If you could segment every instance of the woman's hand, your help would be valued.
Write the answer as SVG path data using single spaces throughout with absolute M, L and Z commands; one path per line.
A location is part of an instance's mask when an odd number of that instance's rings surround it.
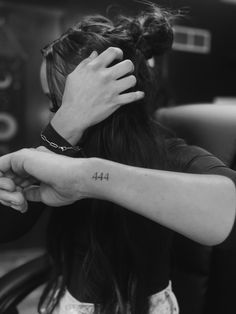
M 59 206 L 68 205 L 78 200 L 86 197 L 106 200 L 119 205 L 138 214 L 146 217 L 193 240 L 206 245 L 214 245 L 224 241 L 231 231 L 235 218 L 235 184 L 225 176 L 181 173 L 133 167 L 97 158 L 72 158 L 50 153 L 39 151 L 35 149 L 23 149 L 0 158 L 0 170 L 4 176 L 12 176 L 13 184 L 6 180 L 2 182 L 2 187 L 10 189 L 8 196 L 15 193 L 15 186 L 20 185 L 21 198 L 16 209 L 24 212 L 24 200 L 39 201 L 51 206 Z M 32 186 L 32 182 L 39 182 L 39 186 Z
M 108 66 L 117 59 L 123 60 L 123 53 L 121 49 L 114 47 L 110 47 L 98 56 L 96 52 L 92 53 L 90 57 L 82 61 L 72 73 L 67 78 L 62 103 L 62 105 L 53 118 L 51 122 L 54 128 L 69 142 L 74 146 L 83 134 L 84 130 L 93 125 L 98 123 L 106 118 L 121 106 L 138 100 L 145 96 L 142 91 L 123 93 L 128 89 L 136 85 L 136 78 L 132 73 L 134 70 L 134 64 L 129 60 L 125 60 L 118 63 L 110 67 Z
M 79 199 L 86 197 L 85 193 L 83 193 L 83 176 L 86 159 L 75 159 L 58 155 L 53 153 L 44 152 L 34 149 L 23 149 L 0 158 L 0 169 L 1 173 L 0 184 L 0 201 L 4 204 L 23 212 L 27 210 L 27 200 L 41 202 L 51 206 L 61 206 L 70 204 Z M 32 184 L 38 182 L 38 186 Z
M 20 208 L 23 212 L 25 210 L 26 204 L 22 191 L 22 190 L 23 189 L 16 185 L 14 181 L 9 177 L 5 177 L 1 171 L 0 174 L 0 203 L 6 206 L 9 206 L 13 208 L 18 210 L 20 204 Z

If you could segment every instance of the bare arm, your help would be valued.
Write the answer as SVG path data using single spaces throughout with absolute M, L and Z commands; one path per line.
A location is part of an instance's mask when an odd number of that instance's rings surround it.
M 30 175 L 41 182 L 40 186 L 27 189 L 24 194 L 28 200 L 39 201 L 52 206 L 61 206 L 70 204 L 82 198 L 97 198 L 111 201 L 178 232 L 198 242 L 209 245 L 215 245 L 223 241 L 229 234 L 233 225 L 235 217 L 235 187 L 232 181 L 224 176 L 212 175 L 201 175 L 180 173 L 132 167 L 96 158 L 82 159 L 66 157 L 50 153 L 42 152 L 31 149 L 25 149 L 0 158 L 0 171 L 7 173 L 10 169 L 19 176 Z
M 229 233 L 234 223 L 236 202 L 235 187 L 232 181 L 226 177 L 214 175 L 198 175 L 146 169 L 127 166 L 99 159 L 89 159 L 90 166 L 85 177 L 86 187 L 90 197 L 106 199 L 122 206 L 161 224 L 194 240 L 203 244 L 210 245 L 214 245 L 223 241 Z M 101 180 L 102 173 L 104 178 Z M 108 174 L 108 180 L 105 178 Z

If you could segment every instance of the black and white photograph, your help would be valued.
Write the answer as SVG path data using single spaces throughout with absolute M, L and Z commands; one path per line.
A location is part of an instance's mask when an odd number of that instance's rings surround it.
M 236 314 L 236 36 L 236 0 L 0 0 L 0 314 Z

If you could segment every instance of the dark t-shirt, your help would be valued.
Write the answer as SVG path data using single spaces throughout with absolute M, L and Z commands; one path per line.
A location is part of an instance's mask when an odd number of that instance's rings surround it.
M 173 232 L 164 227 L 130 211 L 126 211 L 130 233 L 133 238 L 134 243 L 136 243 L 133 253 L 140 278 L 144 285 L 147 295 L 155 293 L 165 288 L 168 284 L 170 276 L 169 272 L 170 252 L 172 238 Z M 203 149 L 196 146 L 189 146 L 181 139 L 170 138 L 166 140 L 169 154 L 173 164 L 173 170 L 177 169 L 186 173 L 213 174 L 222 175 L 232 179 L 236 186 L 236 172 L 228 168 L 218 159 Z M 31 203 L 27 213 L 23 215 L 11 209 L 1 205 L 0 210 L 0 241 L 5 242 L 10 241 L 19 237 L 28 231 L 37 220 L 44 207 L 43 205 Z M 83 238 L 81 231 L 86 232 L 86 227 L 89 223 L 89 216 L 82 221 L 81 226 L 77 228 L 79 234 L 73 240 L 73 246 L 84 245 L 81 242 Z M 220 246 L 227 248 L 236 247 L 236 224 L 234 224 L 232 231 L 228 237 Z M 75 270 L 73 278 L 68 288 L 75 297 L 79 282 L 79 276 Z M 78 211 L 75 203 L 70 210 L 70 215 L 74 212 L 75 216 Z M 63 212 L 63 208 L 61 208 L 58 212 Z

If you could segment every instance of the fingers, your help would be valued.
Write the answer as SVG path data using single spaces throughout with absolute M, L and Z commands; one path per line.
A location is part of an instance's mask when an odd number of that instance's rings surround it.
M 22 188 L 26 188 L 37 183 L 39 183 L 36 179 L 32 178 L 28 178 L 30 179 L 23 180 L 20 184 L 21 189 Z
M 22 212 L 20 213 L 24 213 L 26 212 L 28 208 L 28 204 L 25 198 L 21 187 L 16 187 L 16 190 L 12 192 L 10 191 L 8 191 L 0 190 L 0 203 L 4 205 L 12 208 L 16 210 Z
M 1 177 L 0 180 L 0 189 L 1 189 L 11 192 L 15 191 L 16 187 L 15 183 L 10 179 L 5 177 Z
M 134 70 L 134 66 L 132 62 L 132 61 L 127 59 L 127 60 L 122 61 L 115 65 L 110 68 L 109 69 L 109 70 L 111 73 L 112 78 L 117 79 L 122 77 L 128 74 L 133 72 Z
M 4 173 L 10 170 L 11 168 L 11 159 L 13 154 L 11 153 L 0 157 L 0 169 L 1 173 Z
M 133 102 L 137 101 L 143 98 L 145 94 L 143 93 L 145 92 L 139 91 L 135 91 L 137 92 L 132 92 L 123 94 L 118 96 L 117 99 L 117 104 L 119 105 L 123 105 Z
M 117 60 L 122 60 L 123 58 L 123 52 L 120 48 L 114 47 L 109 47 L 109 48 L 102 52 L 99 56 L 94 59 L 91 63 L 93 63 L 97 65 L 102 67 L 106 67 L 110 65 L 114 60 L 119 59 Z
M 21 206 L 23 205 L 25 201 L 23 193 L 19 191 L 11 192 L 3 190 L 0 190 L 0 201 L 2 202 L 6 202 L 11 204 L 15 206 Z
M 18 212 L 25 213 L 28 209 L 28 204 L 26 200 L 22 205 L 15 205 L 10 203 L 9 205 L 9 203 L 5 203 L 5 206 L 8 206 L 14 209 L 15 210 L 20 211 Z
M 131 76 L 128 76 L 117 81 L 116 82 L 116 89 L 119 94 L 130 88 L 134 87 L 135 86 L 137 81 L 135 76 L 133 75 L 129 75 Z
M 38 183 L 38 182 L 35 178 L 27 176 L 23 177 L 18 176 L 11 172 L 12 171 L 8 171 L 4 174 L 4 177 L 2 177 L 3 175 L 0 171 L 0 189 L 2 189 L 10 191 L 14 191 L 18 186 L 22 188 L 25 188 L 31 185 Z
M 18 211 L 22 212 L 22 213 L 26 211 L 27 209 L 25 211 L 25 206 L 23 205 L 16 205 L 13 203 L 5 201 L 0 200 L 0 203 L 4 205 L 5 206 L 10 207 Z
M 6 201 L 0 200 L 0 203 L 4 205 L 5 206 L 11 207 L 11 203 Z

